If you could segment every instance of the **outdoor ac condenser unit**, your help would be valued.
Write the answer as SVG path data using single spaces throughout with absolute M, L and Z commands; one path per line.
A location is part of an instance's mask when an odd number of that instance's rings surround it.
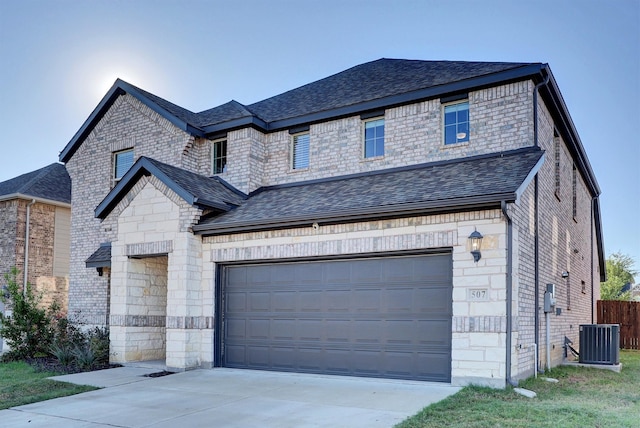
M 618 324 L 587 324 L 579 326 L 580 347 L 579 358 L 579 363 L 594 364 L 615 365 L 619 364 L 620 328 Z

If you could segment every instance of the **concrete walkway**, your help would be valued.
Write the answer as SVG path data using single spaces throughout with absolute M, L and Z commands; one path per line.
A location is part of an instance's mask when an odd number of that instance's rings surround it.
M 123 427 L 182 428 L 203 427 L 346 427 L 389 428 L 416 413 L 428 404 L 439 401 L 461 389 L 446 384 L 333 376 L 297 374 L 233 369 L 194 370 L 155 378 L 142 376 L 158 370 L 136 367 L 124 367 L 56 377 L 52 379 L 79 384 L 99 386 L 103 389 L 0 411 L 0 427 L 16 427 L 45 428 L 58 427 L 72 428 Z

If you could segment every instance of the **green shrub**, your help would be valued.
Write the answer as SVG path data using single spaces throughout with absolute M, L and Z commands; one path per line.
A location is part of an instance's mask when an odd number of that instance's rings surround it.
M 50 353 L 57 359 L 60 364 L 66 368 L 70 368 L 75 362 L 75 356 L 73 352 L 73 349 L 66 344 L 58 343 L 54 342 L 50 347 Z
M 83 370 L 91 370 L 97 366 L 98 360 L 96 355 L 91 346 L 86 345 L 84 346 L 80 346 L 73 349 L 73 354 L 77 367 Z
M 41 300 L 41 296 L 34 294 L 31 285 L 27 283 L 24 289 L 17 284 L 18 269 L 12 268 L 10 272 L 5 275 L 6 285 L 0 298 L 12 311 L 11 315 L 0 314 L 0 336 L 5 338 L 10 348 L 5 359 L 24 359 L 47 355 L 54 336 L 52 322 L 59 309 L 58 304 L 52 304 L 47 310 L 38 306 Z

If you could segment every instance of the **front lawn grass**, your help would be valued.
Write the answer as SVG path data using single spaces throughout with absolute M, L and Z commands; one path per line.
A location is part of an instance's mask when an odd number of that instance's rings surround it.
M 519 395 L 510 388 L 499 390 L 474 386 L 465 387 L 455 395 L 425 408 L 421 412 L 399 424 L 395 428 L 458 427 L 554 427 L 638 427 L 640 423 L 640 351 L 622 350 L 620 356 L 623 367 L 621 373 L 591 368 L 560 366 L 541 376 L 520 382 L 520 387 L 537 392 L 537 397 L 532 399 Z M 544 377 L 559 379 L 559 383 L 545 382 Z
M 62 373 L 36 371 L 32 366 L 25 362 L 19 361 L 15 362 L 0 363 L 0 410 L 12 407 L 80 393 L 98 389 L 91 386 L 83 386 L 50 380 L 45 378 L 52 376 L 58 375 Z

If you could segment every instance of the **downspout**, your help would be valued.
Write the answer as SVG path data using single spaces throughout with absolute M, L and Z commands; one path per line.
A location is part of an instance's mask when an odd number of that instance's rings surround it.
M 594 315 L 595 310 L 596 310 L 595 306 L 594 283 L 594 235 L 594 217 L 595 201 L 595 197 L 593 197 L 591 203 L 591 209 L 590 238 L 591 244 L 590 248 L 591 256 L 591 268 L 590 272 L 591 292 L 591 324 L 595 324 Z
M 540 294 L 539 285 L 539 184 L 537 173 L 534 180 L 534 300 L 534 341 L 536 350 L 540 350 L 539 343 L 540 324 L 539 309 Z M 535 85 L 533 93 L 533 114 L 534 136 L 534 146 L 539 148 L 538 111 L 538 95 L 540 87 L 548 84 L 550 78 L 548 72 L 542 81 Z M 534 366 L 539 368 L 538 359 L 538 352 L 536 352 Z
M 512 270 L 513 246 L 512 221 L 507 212 L 506 201 L 501 201 L 501 209 L 507 221 L 507 237 L 506 241 L 507 249 L 506 272 L 506 383 L 516 387 L 518 384 L 511 379 L 511 363 L 512 357 L 511 353 L 512 341 L 512 296 L 513 292 L 512 287 Z
M 537 350 L 539 347 L 540 320 L 539 313 L 539 296 L 540 292 L 539 287 L 539 203 L 538 199 L 539 195 L 539 184 L 538 175 L 536 174 L 534 181 L 534 300 L 534 342 Z M 539 367 L 538 354 L 537 351 L 535 357 L 536 377 L 537 375 L 537 367 Z
M 36 203 L 36 199 L 32 199 L 28 205 L 27 203 L 26 212 L 25 235 L 24 263 L 23 272 L 23 296 L 26 296 L 27 292 L 28 264 L 29 258 L 29 246 L 30 224 L 30 210 L 32 205 Z

